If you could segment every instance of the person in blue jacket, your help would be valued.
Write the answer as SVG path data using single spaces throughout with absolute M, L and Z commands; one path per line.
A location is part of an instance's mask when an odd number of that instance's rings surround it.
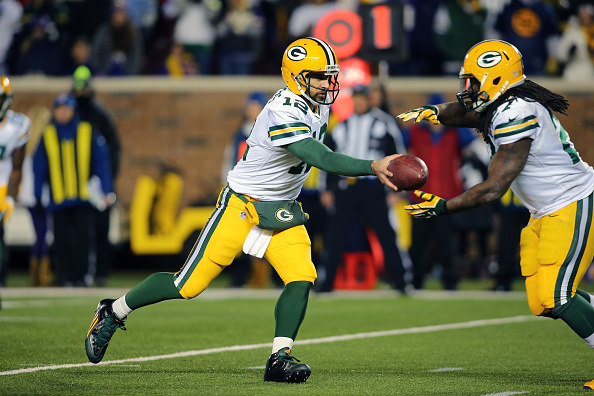
M 45 128 L 33 160 L 34 184 L 34 192 L 37 203 L 41 202 L 42 189 L 45 184 L 49 185 L 50 200 L 47 208 L 53 219 L 54 242 L 53 243 L 57 273 L 57 283 L 62 286 L 86 286 L 85 277 L 88 271 L 92 213 L 93 207 L 91 203 L 105 208 L 115 202 L 110 166 L 110 159 L 105 140 L 98 131 L 92 129 L 90 124 L 81 120 L 76 113 L 76 99 L 70 94 L 62 94 L 54 99 L 52 120 Z M 101 182 L 101 193 L 99 199 L 95 198 L 93 189 L 88 187 L 91 176 L 97 176 Z

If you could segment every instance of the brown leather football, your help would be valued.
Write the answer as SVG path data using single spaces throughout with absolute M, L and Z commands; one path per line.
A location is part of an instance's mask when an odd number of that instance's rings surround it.
M 428 176 L 428 169 L 424 161 L 416 156 L 408 155 L 403 155 L 396 158 L 389 163 L 388 168 L 394 175 L 390 179 L 393 184 L 397 186 L 399 190 L 408 191 L 416 190 L 422 187 L 426 183 Z

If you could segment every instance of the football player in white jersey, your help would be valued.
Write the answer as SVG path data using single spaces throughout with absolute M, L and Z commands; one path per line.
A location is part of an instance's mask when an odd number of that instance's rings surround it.
M 123 327 L 127 315 L 135 309 L 164 300 L 179 298 L 191 299 L 199 295 L 241 251 L 268 260 L 286 285 L 275 307 L 276 326 L 271 355 L 266 364 L 264 381 L 300 383 L 306 381 L 311 372 L 310 367 L 301 363 L 291 355 L 291 348 L 305 314 L 311 286 L 316 278 L 316 270 L 311 258 L 311 243 L 304 224 L 307 218 L 296 200 L 312 166 L 330 172 L 348 176 L 376 175 L 382 183 L 395 190 L 395 186 L 386 178 L 393 174 L 387 170 L 388 163 L 398 155 L 391 155 L 378 161 L 362 160 L 333 152 L 322 143 L 328 125 L 329 105 L 335 101 L 339 91 L 338 77 L 339 69 L 335 53 L 328 44 L 321 40 L 309 37 L 294 41 L 285 51 L 282 60 L 282 75 L 287 87 L 278 91 L 268 102 L 255 121 L 247 142 L 248 146 L 243 157 L 228 174 L 228 185 L 222 190 L 215 210 L 202 231 L 184 266 L 176 273 L 155 273 L 117 300 L 105 299 L 100 302 L 85 340 L 87 356 L 91 362 L 98 363 L 103 357 L 109 341 L 117 328 Z
M 399 115 L 403 120 L 428 121 L 453 126 L 474 127 L 481 133 L 491 153 L 488 179 L 456 197 L 446 200 L 429 193 L 415 191 L 416 195 L 427 200 L 423 203 L 404 207 L 411 216 L 422 218 L 444 215 L 485 205 L 501 198 L 510 187 L 531 213 L 531 218 L 521 234 L 521 271 L 525 279 L 528 304 L 534 315 L 561 319 L 594 349 L 594 297 L 577 288 L 594 256 L 594 228 L 592 223 L 593 211 L 594 169 L 582 160 L 554 112 L 565 114 L 569 103 L 561 96 L 525 78 L 521 54 L 512 44 L 496 40 L 488 40 L 477 44 L 468 51 L 460 72 L 461 90 L 457 95 L 458 101 L 431 106 L 424 106 Z M 584 389 L 594 389 L 594 380 L 585 384 Z
M 12 103 L 13 96 L 11 83 L 5 75 L 0 75 L 0 214 L 1 228 L 0 236 L 4 233 L 3 226 L 13 213 L 15 202 L 17 196 L 22 174 L 22 164 L 24 159 L 25 149 L 25 144 L 29 138 L 30 120 L 26 115 L 15 112 L 9 108 Z M 0 269 L 2 264 L 4 246 L 3 239 L 0 242 Z

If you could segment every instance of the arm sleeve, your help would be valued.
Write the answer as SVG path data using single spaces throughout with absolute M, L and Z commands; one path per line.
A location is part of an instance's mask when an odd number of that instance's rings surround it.
M 339 174 L 345 176 L 358 176 L 373 175 L 371 168 L 372 160 L 364 160 L 358 159 L 342 154 L 334 152 L 320 142 L 312 138 L 308 138 L 291 144 L 287 146 L 287 150 L 304 162 L 308 164 L 330 173 Z

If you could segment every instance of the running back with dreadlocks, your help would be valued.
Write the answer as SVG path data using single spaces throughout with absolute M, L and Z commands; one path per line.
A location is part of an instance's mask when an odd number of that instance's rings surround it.
M 458 101 L 413 109 L 398 116 L 406 121 L 412 119 L 418 122 L 424 120 L 449 126 L 476 128 L 482 135 L 491 154 L 487 179 L 455 197 L 446 199 L 421 191 L 415 191 L 416 195 L 426 201 L 405 207 L 406 212 L 416 218 L 429 218 L 475 208 L 499 200 L 510 188 L 530 213 L 530 220 L 522 230 L 520 239 L 521 273 L 525 280 L 528 305 L 533 315 L 561 319 L 590 347 L 594 349 L 594 296 L 577 288 L 594 258 L 594 169 L 581 159 L 568 134 L 554 113 L 567 114 L 569 103 L 565 98 L 527 79 L 524 75 L 521 54 L 512 44 L 496 40 L 487 40 L 474 46 L 467 54 L 460 74 L 461 90 L 457 95 Z M 559 344 L 541 337 L 540 344 L 544 348 L 557 348 Z M 594 380 L 584 383 L 584 389 L 594 390 Z M 554 362 L 548 365 L 552 370 L 566 363 Z M 543 335 L 535 329 L 533 336 L 537 339 Z

